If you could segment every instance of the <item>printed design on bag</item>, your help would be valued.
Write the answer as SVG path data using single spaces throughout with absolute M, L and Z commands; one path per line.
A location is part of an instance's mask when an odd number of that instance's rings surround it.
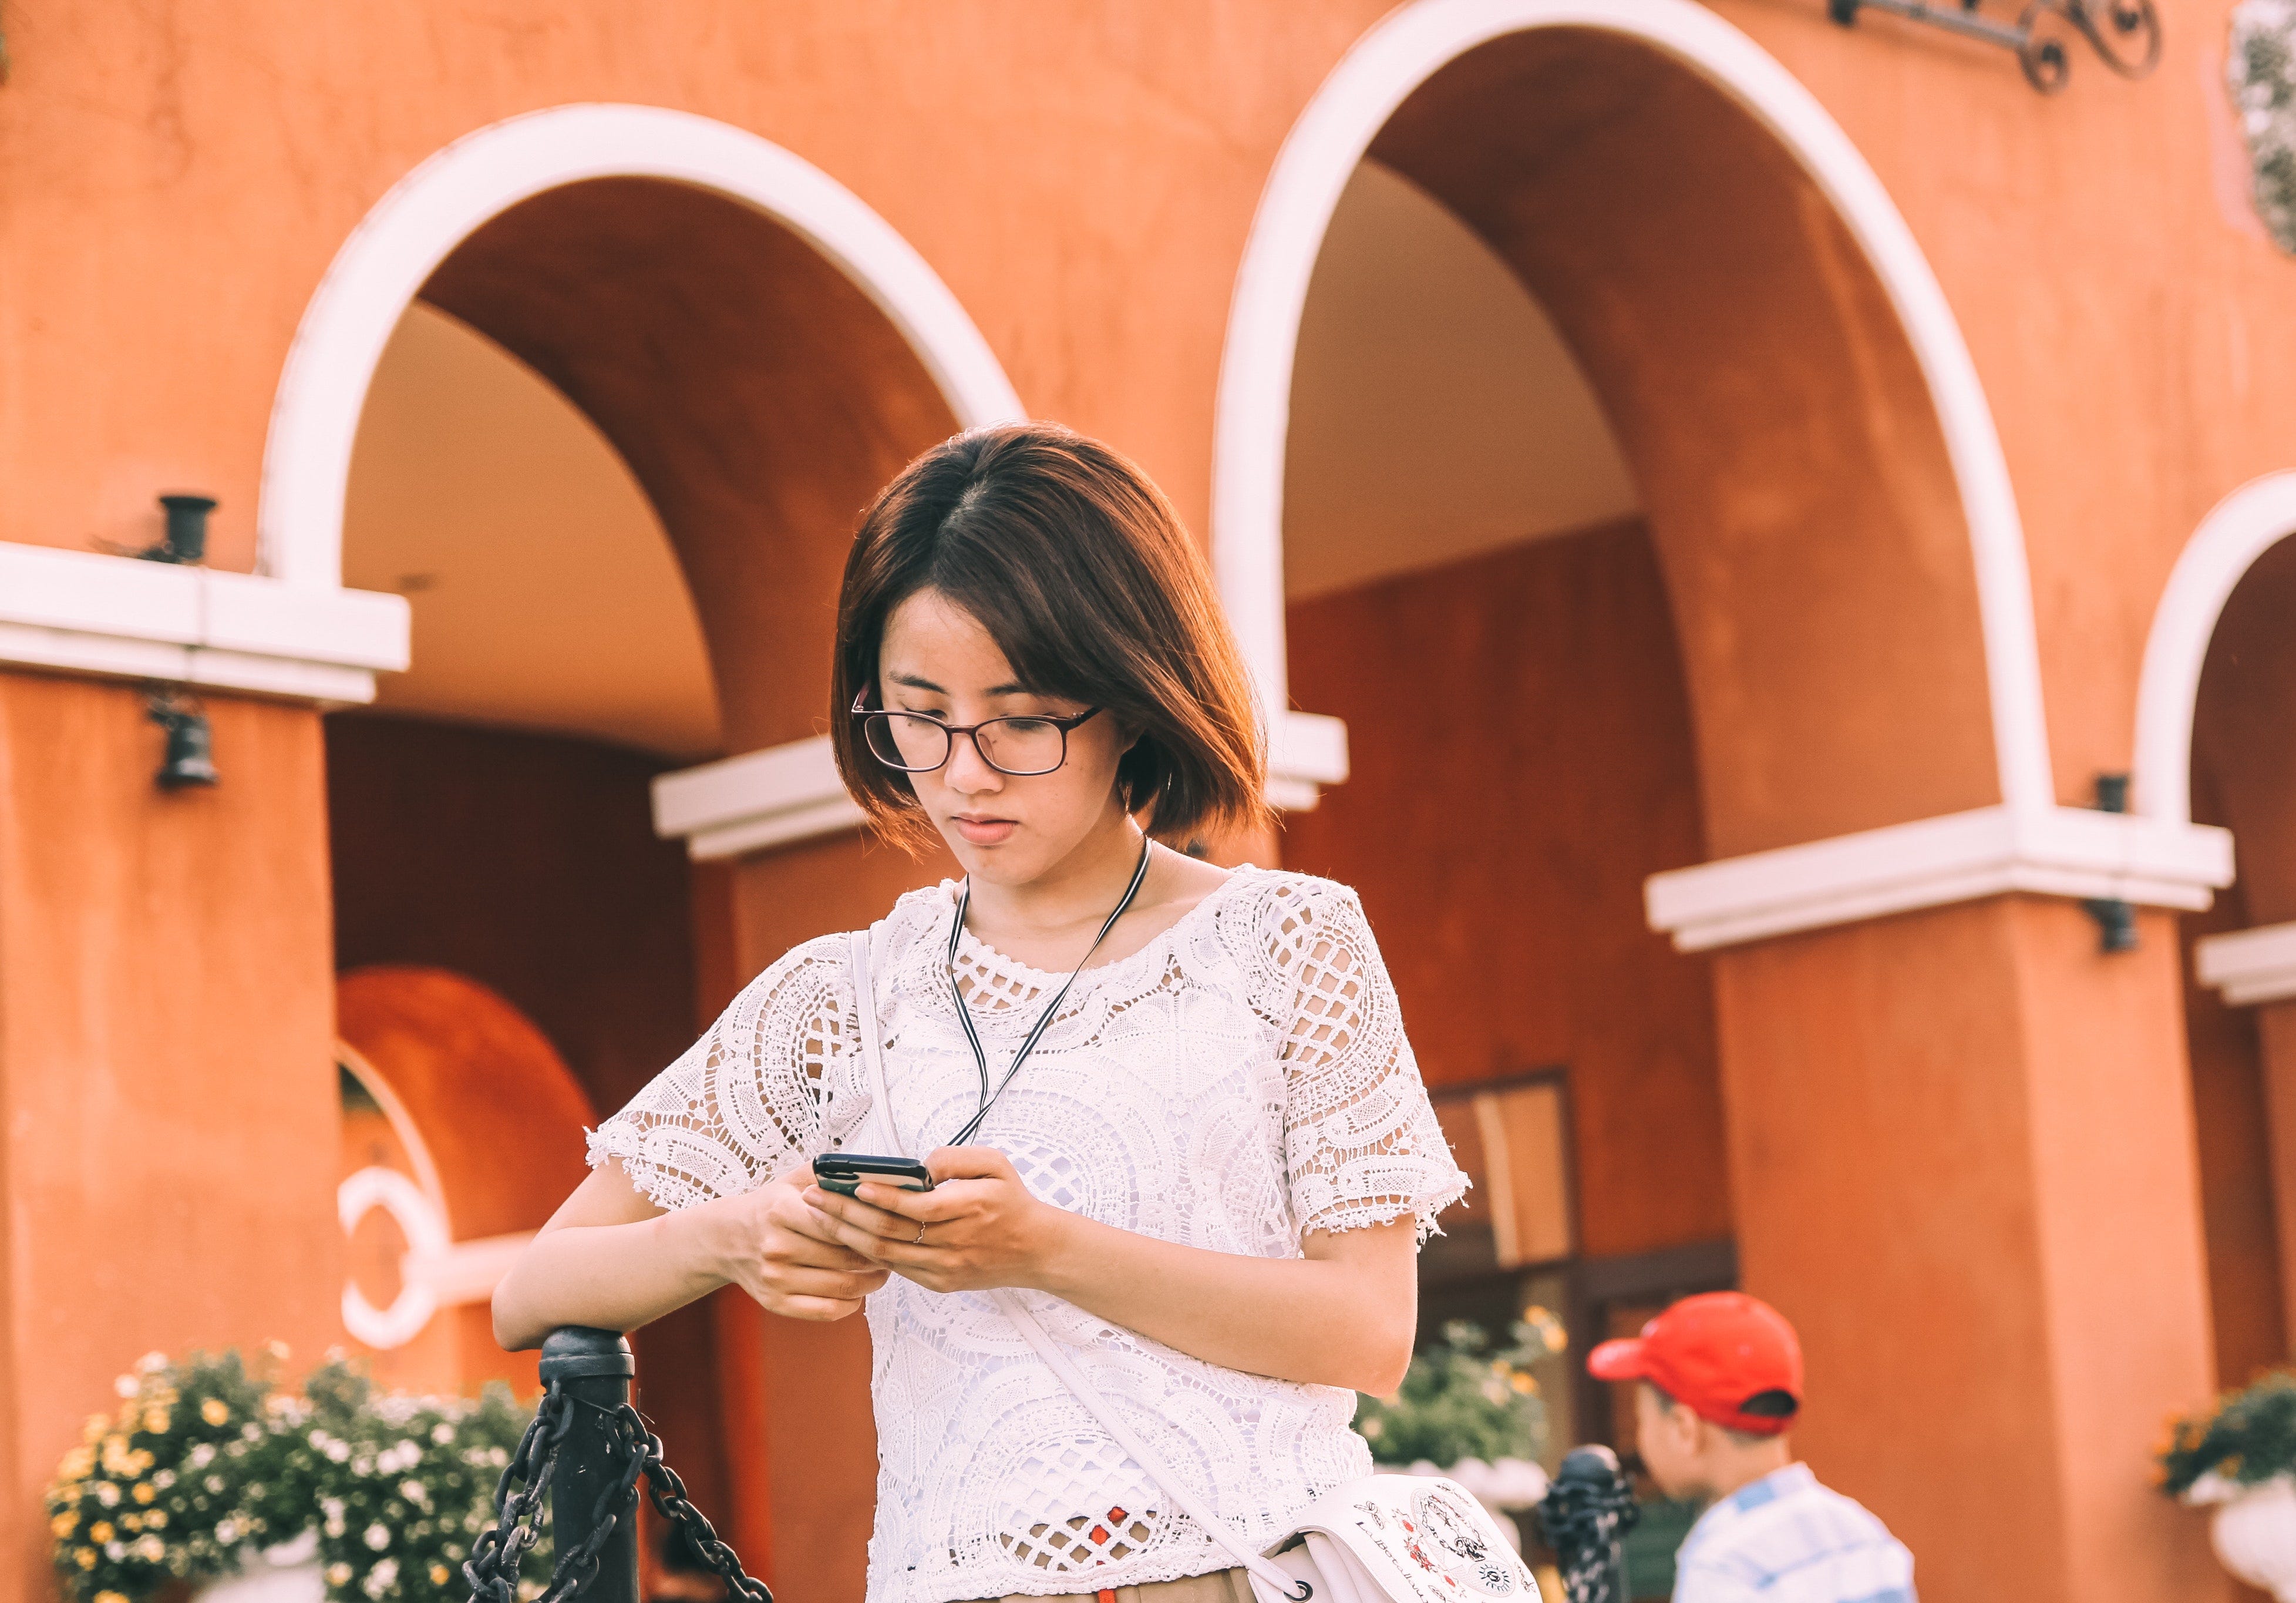
M 1510 1551 L 1496 1550 L 1477 1517 L 1479 1510 L 1464 1501 L 1465 1492 L 1446 1483 L 1433 1483 L 1414 1498 L 1414 1518 L 1401 1521 L 1410 1538 L 1409 1552 L 1414 1559 L 1451 1588 L 1497 1598 L 1510 1597 L 1521 1590 L 1517 1574 L 1520 1565 Z

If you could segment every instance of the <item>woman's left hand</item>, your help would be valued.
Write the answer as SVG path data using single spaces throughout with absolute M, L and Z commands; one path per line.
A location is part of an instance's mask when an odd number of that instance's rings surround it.
M 938 1148 L 922 1160 L 937 1183 L 931 1192 L 914 1192 L 873 1181 L 862 1183 L 852 1199 L 809 1185 L 803 1193 L 806 1202 L 831 1221 L 836 1241 L 929 1289 L 942 1292 L 1008 1287 L 1041 1287 L 1076 1217 L 1033 1197 L 1004 1153 L 982 1146 Z

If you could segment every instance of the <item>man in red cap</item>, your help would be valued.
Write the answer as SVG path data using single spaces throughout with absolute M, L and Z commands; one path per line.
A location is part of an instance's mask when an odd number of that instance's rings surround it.
M 1686 1297 L 1645 1325 L 1638 1338 L 1603 1343 L 1588 1356 L 1589 1371 L 1600 1380 L 1636 1382 L 1637 1449 L 1648 1473 L 1665 1495 L 1709 1504 L 1677 1552 L 1674 1603 L 1915 1603 L 1911 1556 L 1875 1517 L 1853 1500 L 1819 1485 L 1808 1467 L 1794 1460 L 1785 1434 L 1801 1405 L 1803 1373 L 1799 1341 L 1791 1325 L 1767 1303 L 1731 1291 Z

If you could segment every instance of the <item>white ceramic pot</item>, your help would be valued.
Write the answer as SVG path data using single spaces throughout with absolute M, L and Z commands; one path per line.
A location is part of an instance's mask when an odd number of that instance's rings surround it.
M 258 1553 L 237 1574 L 223 1577 L 198 1590 L 197 1603 L 324 1603 L 326 1591 L 317 1551 L 317 1533 L 316 1530 Z
M 2189 1501 L 2215 1507 L 2211 1523 L 2211 1542 L 2223 1566 L 2237 1578 L 2270 1592 L 2281 1603 L 2296 1603 L 2296 1479 L 2284 1476 L 2246 1487 L 2211 1475 L 2202 1478 L 2186 1495 Z

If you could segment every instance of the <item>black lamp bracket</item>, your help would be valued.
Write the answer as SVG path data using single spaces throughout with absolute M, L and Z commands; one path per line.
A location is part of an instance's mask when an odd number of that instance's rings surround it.
M 1985 13 L 1985 0 L 1828 0 L 1829 15 L 1838 25 L 1854 27 L 1862 11 L 1874 10 L 2013 50 L 2029 83 L 2044 95 L 2062 90 L 2070 71 L 2068 53 L 2057 29 L 2044 29 L 2053 17 L 2081 37 L 2112 71 L 2127 78 L 2143 78 L 2157 66 L 2162 49 L 2161 28 L 2152 0 L 2027 0 L 2014 23 Z

